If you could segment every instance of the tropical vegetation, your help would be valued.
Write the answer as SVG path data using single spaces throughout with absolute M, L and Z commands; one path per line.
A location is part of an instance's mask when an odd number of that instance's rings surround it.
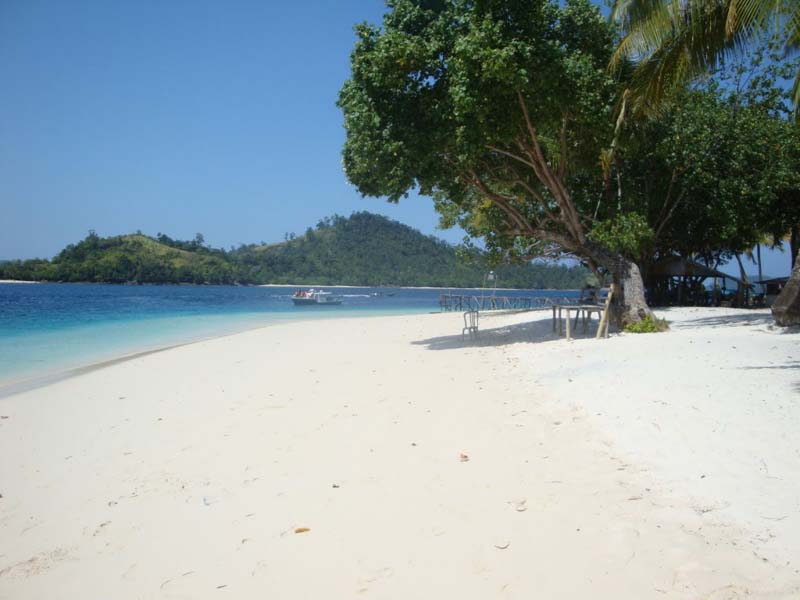
M 481 287 L 488 271 L 493 268 L 502 287 L 580 289 L 587 281 L 588 272 L 584 267 L 534 263 L 519 265 L 495 266 L 483 252 L 474 252 L 467 256 L 443 241 L 381 216 L 362 212 L 347 218 L 339 216 L 324 219 L 301 235 L 287 234 L 285 242 L 271 244 L 252 244 L 229 250 L 209 248 L 200 234 L 192 241 L 175 240 L 164 234 L 151 238 L 140 233 L 103 238 L 92 232 L 81 242 L 69 245 L 51 260 L 8 261 L 0 264 L 0 279 L 70 282 L 204 284 L 333 284 L 375 286 L 381 285 Z
M 795 77 L 790 96 L 793 101 L 795 118 L 800 119 L 800 62 L 786 63 L 786 58 L 800 47 L 800 2 L 796 0 L 685 0 L 668 2 L 645 0 L 615 0 L 612 11 L 612 20 L 620 24 L 623 36 L 611 60 L 611 67 L 626 70 L 632 61 L 634 67 L 627 92 L 640 112 L 659 110 L 666 97 L 698 77 L 711 75 L 718 66 L 749 53 L 763 43 L 781 47 L 782 53 L 771 56 L 772 64 L 781 64 L 790 72 L 781 74 L 781 78 Z M 776 208 L 777 217 L 785 219 L 783 233 L 790 231 L 794 266 L 788 283 L 773 306 L 773 314 L 778 325 L 800 324 L 800 255 L 797 250 L 800 228 L 797 216 L 798 192 L 794 189 L 782 194 L 782 200 Z
M 674 90 L 682 88 L 696 78 L 713 72 L 727 61 L 736 59 L 767 38 L 780 42 L 784 55 L 797 50 L 800 45 L 800 2 L 795 0 L 617 0 L 613 3 L 611 19 L 620 24 L 622 37 L 611 59 L 611 68 L 620 68 L 628 60 L 635 61 L 635 69 L 629 85 L 634 103 L 645 110 L 655 107 Z M 800 102 L 800 70 L 796 65 L 791 75 L 794 80 L 791 93 L 796 108 Z
M 777 243 L 800 222 L 800 131 L 789 118 L 791 109 L 779 84 L 781 70 L 764 47 L 744 61 L 731 63 L 708 80 L 675 92 L 662 102 L 658 114 L 640 115 L 626 123 L 612 173 L 617 176 L 621 187 L 616 210 L 604 215 L 592 234 L 603 237 L 607 244 L 621 246 L 646 272 L 657 259 L 676 255 L 692 258 L 713 267 L 732 260 L 738 261 L 742 278 L 747 279 L 740 258 L 760 242 Z
M 525 260 L 533 256 L 570 254 L 578 257 L 600 277 L 607 273 L 621 288 L 615 312 L 622 325 L 649 318 L 641 274 L 660 258 L 677 255 L 699 258 L 710 265 L 740 257 L 766 236 L 777 242 L 790 225 L 800 222 L 797 207 L 800 166 L 797 130 L 788 118 L 791 106 L 781 80 L 797 65 L 783 60 L 769 40 L 752 47 L 748 61 L 720 64 L 710 79 L 663 90 L 658 111 L 641 111 L 643 71 L 622 47 L 645 49 L 635 44 L 631 18 L 618 30 L 622 4 L 615 9 L 615 19 L 607 20 L 587 0 L 480 0 L 476 2 L 393 0 L 381 26 L 358 24 L 349 77 L 338 96 L 347 134 L 343 155 L 347 177 L 364 194 L 398 202 L 412 190 L 432 198 L 445 226 L 458 224 L 502 261 Z M 662 3 L 626 3 L 633 13 Z

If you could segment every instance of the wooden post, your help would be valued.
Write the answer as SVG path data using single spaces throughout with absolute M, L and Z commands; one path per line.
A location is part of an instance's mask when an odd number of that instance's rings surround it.
M 615 284 L 611 284 L 603 313 L 600 322 L 596 336 L 596 340 L 601 337 L 608 337 L 609 315 L 611 302 L 615 291 Z
M 566 308 L 566 339 L 569 341 L 571 338 L 571 317 L 570 312 L 571 312 L 570 308 Z

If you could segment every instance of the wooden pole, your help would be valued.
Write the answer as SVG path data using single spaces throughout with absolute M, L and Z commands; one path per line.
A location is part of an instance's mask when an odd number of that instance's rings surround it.
M 570 308 L 566 308 L 566 339 L 569 341 L 571 338 L 571 321 Z
M 609 293 L 606 300 L 604 309 L 598 329 L 596 336 L 596 340 L 601 337 L 608 337 L 609 314 L 611 302 L 615 291 L 615 284 L 612 283 L 609 290 Z

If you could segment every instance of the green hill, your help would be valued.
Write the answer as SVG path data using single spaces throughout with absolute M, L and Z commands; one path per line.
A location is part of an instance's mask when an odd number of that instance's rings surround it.
M 234 269 L 222 251 L 206 249 L 198 244 L 196 248 L 189 250 L 174 247 L 141 234 L 136 234 L 102 238 L 92 232 L 79 243 L 69 245 L 50 261 L 37 259 L 22 262 L 14 261 L 0 265 L 0 278 L 72 282 L 139 283 L 231 283 L 235 282 Z
M 382 285 L 402 285 L 467 287 L 480 286 L 489 267 L 482 256 L 470 262 L 458 255 L 454 246 L 382 216 L 361 212 L 347 218 L 336 216 L 324 220 L 301 236 L 276 244 L 242 246 L 235 250 L 227 251 L 205 247 L 201 236 L 192 241 L 178 241 L 161 234 L 154 238 L 139 234 L 101 238 L 92 232 L 82 241 L 67 247 L 51 260 L 13 261 L 0 265 L 0 278 L 72 282 L 257 284 L 268 283 L 377 286 Z M 550 288 L 577 288 L 584 284 L 588 272 L 584 268 L 534 264 L 519 266 L 502 266 L 494 269 L 502 287 Z

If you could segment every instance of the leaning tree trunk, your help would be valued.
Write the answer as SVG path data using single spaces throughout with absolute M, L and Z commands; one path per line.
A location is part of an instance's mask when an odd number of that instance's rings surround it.
M 776 299 L 772 307 L 772 313 L 777 325 L 782 326 L 800 325 L 800 252 L 796 255 L 792 273 L 786 285 Z
M 615 295 L 612 301 L 612 317 L 617 325 L 621 327 L 644 320 L 648 316 L 652 318 L 652 312 L 646 302 L 644 282 L 638 266 L 632 261 L 595 243 L 588 242 L 586 251 L 591 257 L 611 273 L 616 289 Z

